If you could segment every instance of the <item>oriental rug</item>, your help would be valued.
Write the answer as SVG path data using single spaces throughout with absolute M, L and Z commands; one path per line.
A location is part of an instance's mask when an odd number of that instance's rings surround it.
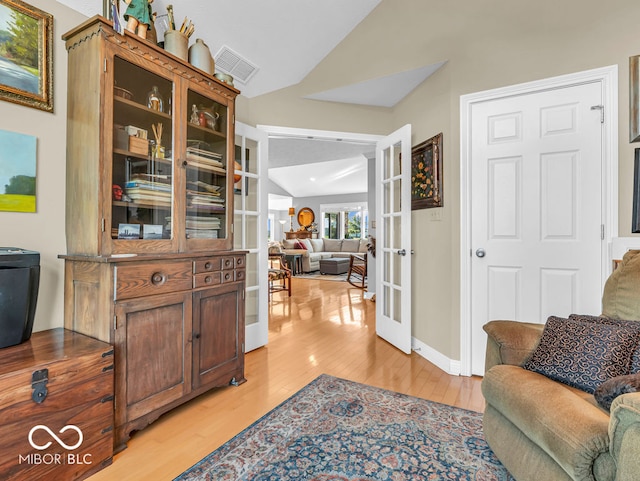
M 375 480 L 406 481 L 437 480 L 510 481 L 514 480 L 491 451 L 483 438 L 481 414 L 325 375 L 321 375 L 279 406 L 179 476 L 173 481 L 362 481 Z

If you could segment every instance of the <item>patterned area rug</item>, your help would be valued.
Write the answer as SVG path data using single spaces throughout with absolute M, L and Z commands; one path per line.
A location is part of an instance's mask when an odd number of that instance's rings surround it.
M 221 481 L 363 481 L 368 480 L 411 481 L 429 480 L 514 481 L 483 439 L 481 414 L 329 376 L 322 375 L 248 428 L 179 476 L 174 481 L 212 480 Z

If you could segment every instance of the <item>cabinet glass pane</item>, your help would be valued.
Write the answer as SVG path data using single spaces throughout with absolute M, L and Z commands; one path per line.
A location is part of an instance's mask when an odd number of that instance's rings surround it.
M 226 132 L 227 107 L 216 102 L 211 99 L 189 89 L 187 96 L 189 108 L 187 127 L 186 158 L 186 237 L 193 239 L 208 239 L 227 238 L 226 225 L 226 216 L 233 213 L 227 213 L 227 193 L 225 188 L 227 175 L 233 175 L 233 165 L 228 165 Z
M 173 94 L 173 82 L 117 57 L 114 61 L 112 195 L 112 213 L 111 234 L 113 239 L 136 240 L 168 239 L 173 236 L 170 222 L 173 188 L 172 136 L 173 128 L 171 101 Z

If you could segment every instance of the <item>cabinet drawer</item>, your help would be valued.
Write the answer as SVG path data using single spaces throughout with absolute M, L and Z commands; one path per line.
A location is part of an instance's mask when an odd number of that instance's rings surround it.
M 207 272 L 194 275 L 194 288 L 198 288 L 202 287 L 218 285 L 221 284 L 221 274 L 218 270 L 218 272 Z
M 222 269 L 222 257 L 212 257 L 194 261 L 194 265 L 195 263 L 194 273 L 197 274 L 208 272 L 218 271 Z
M 116 267 L 116 291 L 115 296 L 116 300 L 192 289 L 192 265 L 190 261 L 182 261 L 180 262 L 156 262 L 129 264 Z

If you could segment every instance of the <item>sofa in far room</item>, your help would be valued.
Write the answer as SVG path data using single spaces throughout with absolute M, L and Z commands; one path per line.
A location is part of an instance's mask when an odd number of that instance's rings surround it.
M 349 258 L 351 254 L 367 254 L 368 239 L 293 239 L 282 241 L 284 254 L 298 254 L 302 255 L 302 272 L 307 273 L 320 270 L 320 260 L 332 258 Z
M 485 375 L 482 382 L 482 389 L 486 402 L 483 423 L 485 437 L 492 450 L 517 481 L 640 481 L 640 339 L 640 251 L 629 251 L 605 284 L 601 316 L 571 315 L 567 319 L 551 316 L 544 325 L 502 320 L 491 321 L 483 327 L 488 335 Z

